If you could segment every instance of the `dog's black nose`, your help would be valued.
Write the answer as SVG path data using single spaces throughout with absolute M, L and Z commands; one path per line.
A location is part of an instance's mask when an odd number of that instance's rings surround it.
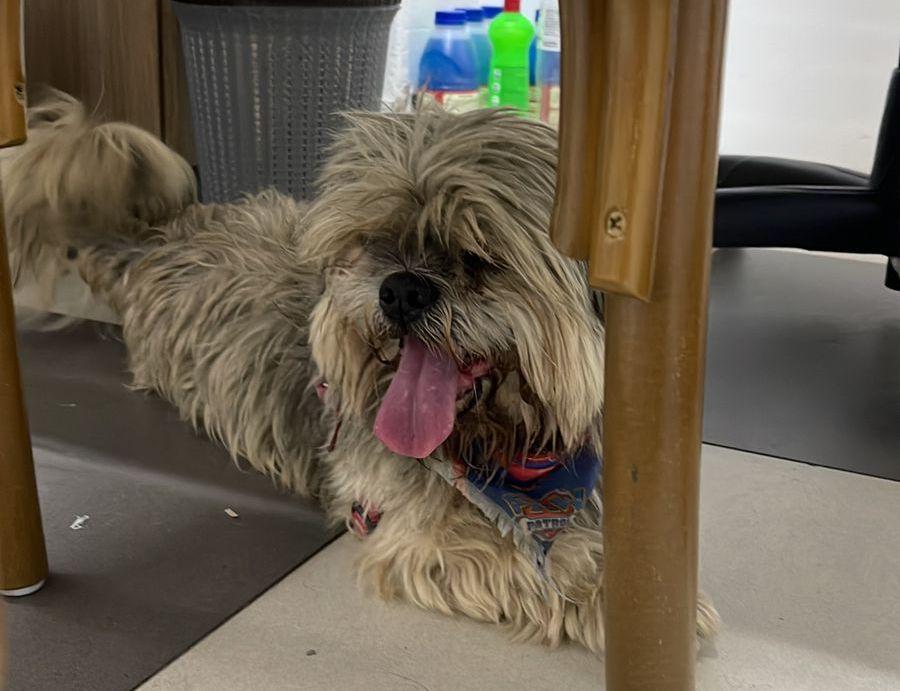
M 439 297 L 439 292 L 435 284 L 425 278 L 410 272 L 396 272 L 386 277 L 380 286 L 379 299 L 381 309 L 389 320 L 400 325 L 407 325 L 419 319 L 427 309 L 436 303 Z

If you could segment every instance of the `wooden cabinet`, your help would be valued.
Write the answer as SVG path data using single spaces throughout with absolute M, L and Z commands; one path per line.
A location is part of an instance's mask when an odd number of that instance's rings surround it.
M 30 84 L 45 83 L 70 93 L 84 101 L 88 108 L 107 118 L 128 121 L 155 134 L 190 160 L 194 160 L 192 135 L 178 26 L 169 0 L 24 0 L 26 78 Z

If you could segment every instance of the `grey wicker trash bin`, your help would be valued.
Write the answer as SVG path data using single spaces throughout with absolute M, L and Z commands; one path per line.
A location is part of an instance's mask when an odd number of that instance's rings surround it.
M 390 26 L 401 0 L 182 0 L 173 4 L 181 30 L 203 201 L 229 201 L 244 193 L 274 187 L 301 200 L 310 198 L 331 134 L 340 124 L 339 111 L 358 109 L 372 110 L 380 108 Z

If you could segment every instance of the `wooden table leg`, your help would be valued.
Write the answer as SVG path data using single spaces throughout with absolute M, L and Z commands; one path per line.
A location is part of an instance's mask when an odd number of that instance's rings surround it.
M 15 320 L 1 196 L 0 197 L 0 594 L 10 596 L 27 595 L 39 589 L 47 576 L 47 561 L 39 507 L 30 439 L 22 392 L 15 336 Z M 21 100 L 22 76 L 19 48 L 19 0 L 0 0 L 0 80 L 0 141 L 4 146 L 21 142 L 25 136 L 25 123 Z
M 717 151 L 717 136 L 726 0 L 680 0 L 677 4 L 672 88 L 659 207 L 657 240 L 649 300 L 635 299 L 629 287 L 605 284 L 607 332 L 604 426 L 604 527 L 605 539 L 606 671 L 607 689 L 660 691 L 693 689 L 696 635 L 699 476 L 708 283 Z M 610 170 L 602 142 L 592 177 L 571 173 L 585 163 L 582 153 L 566 134 L 599 120 L 597 112 L 568 108 L 571 90 L 583 90 L 586 85 L 568 77 L 585 73 L 566 60 L 566 51 L 581 54 L 592 31 L 573 25 L 586 20 L 584 5 L 613 7 L 609 0 L 593 3 L 563 1 L 563 97 L 561 119 L 560 183 L 555 221 L 554 237 L 562 248 L 584 256 L 597 233 L 604 233 L 604 208 L 584 213 L 564 208 L 568 199 L 580 204 L 596 204 L 590 190 L 603 189 L 602 172 Z M 632 135 L 635 120 L 612 123 L 604 121 L 605 136 Z M 582 94 L 571 101 L 582 106 L 590 102 Z M 608 82 L 601 85 L 607 95 L 614 93 Z M 587 70 L 601 69 L 596 60 Z

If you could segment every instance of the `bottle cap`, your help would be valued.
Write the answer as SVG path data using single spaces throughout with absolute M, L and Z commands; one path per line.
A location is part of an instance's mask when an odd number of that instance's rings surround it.
M 504 12 L 511 12 L 516 13 L 520 12 L 521 4 L 521 0 L 504 0 Z
M 470 23 L 478 23 L 482 22 L 485 16 L 484 11 L 480 7 L 470 8 L 457 8 L 457 11 L 465 12 L 467 21 Z
M 466 13 L 463 11 L 439 11 L 435 13 L 435 23 L 437 26 L 460 25 L 464 25 L 466 22 Z

